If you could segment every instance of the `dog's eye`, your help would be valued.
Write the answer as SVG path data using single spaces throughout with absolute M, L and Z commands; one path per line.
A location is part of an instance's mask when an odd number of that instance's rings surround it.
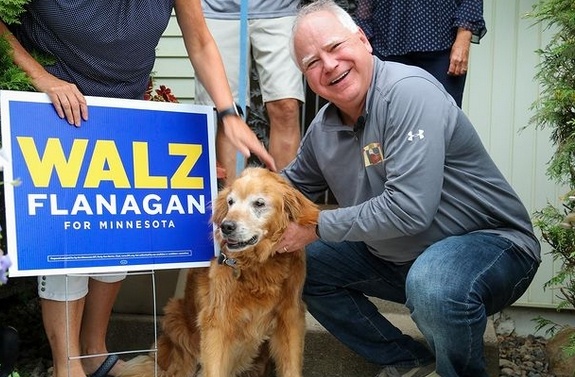
M 228 198 L 227 202 L 228 206 L 232 206 L 235 202 L 232 198 Z
M 264 207 L 266 203 L 265 202 L 263 199 L 256 199 L 258 200 L 254 201 L 254 205 L 255 207 L 260 208 Z

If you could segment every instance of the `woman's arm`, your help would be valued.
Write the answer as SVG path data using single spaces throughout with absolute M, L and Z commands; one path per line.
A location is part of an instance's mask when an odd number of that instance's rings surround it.
M 479 43 L 479 40 L 485 35 L 486 31 L 485 22 L 483 18 L 483 0 L 461 0 L 459 4 L 454 16 L 453 27 L 457 29 L 456 33 L 456 37 L 452 46 L 450 58 L 450 65 L 448 70 L 448 74 L 453 75 L 462 75 L 466 74 L 468 67 L 470 43 Z
M 176 0 L 175 4 L 178 23 L 182 32 L 184 43 L 195 72 L 196 78 L 200 80 L 210 95 L 218 111 L 234 106 L 234 100 L 227 79 L 219 51 L 215 42 L 206 24 L 199 0 Z M 274 160 L 254 133 L 240 117 L 234 116 L 225 116 L 223 120 L 224 136 L 220 132 L 218 137 L 227 137 L 232 144 L 247 158 L 252 151 L 269 169 L 276 171 Z

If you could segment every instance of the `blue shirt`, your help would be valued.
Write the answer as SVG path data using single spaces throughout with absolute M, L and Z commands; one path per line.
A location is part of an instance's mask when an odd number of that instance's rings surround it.
M 11 30 L 27 51 L 37 51 L 52 57 L 55 63 L 45 67 L 48 72 L 61 79 L 75 84 L 84 95 L 136 99 L 142 99 L 155 61 L 155 50 L 162 34 L 166 28 L 173 8 L 173 0 L 73 0 L 33 0 L 28 5 L 19 25 L 10 25 Z
M 358 0 L 357 8 L 353 15 L 356 22 L 363 30 L 369 39 L 375 51 L 381 56 L 403 55 L 410 52 L 421 52 L 438 51 L 450 49 L 454 41 L 458 27 L 472 31 L 472 42 L 479 43 L 479 39 L 486 33 L 485 22 L 483 18 L 483 0 Z

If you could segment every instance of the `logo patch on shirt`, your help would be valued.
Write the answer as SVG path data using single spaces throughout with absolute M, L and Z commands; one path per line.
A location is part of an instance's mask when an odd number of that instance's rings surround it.
M 380 143 L 375 143 L 375 142 L 367 145 L 363 147 L 364 163 L 366 167 L 369 166 L 378 164 L 382 163 L 384 159 L 383 154 L 382 148 Z
M 418 131 L 419 132 L 415 134 L 411 131 L 409 132 L 407 136 L 408 136 L 408 141 L 410 141 L 410 142 L 414 140 L 414 138 L 418 137 L 419 139 L 423 139 L 424 137 L 424 130 L 419 129 Z

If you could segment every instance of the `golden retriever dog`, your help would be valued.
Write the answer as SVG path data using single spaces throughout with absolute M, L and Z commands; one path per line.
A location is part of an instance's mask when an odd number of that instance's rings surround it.
M 287 253 L 276 253 L 276 246 L 288 224 L 293 221 L 303 225 L 317 224 L 318 208 L 277 174 L 262 168 L 247 168 L 231 185 L 220 192 L 214 202 L 212 221 L 217 227 L 214 235 L 222 254 L 213 260 L 208 268 L 190 269 L 183 299 L 170 299 L 166 306 L 162 324 L 162 333 L 158 340 L 157 366 L 153 354 L 139 356 L 127 362 L 121 377 L 152 377 L 156 368 L 159 377 L 183 377 L 194 376 L 213 377 L 260 376 L 268 372 L 268 356 L 273 361 L 278 377 L 297 377 L 302 375 L 305 322 L 305 306 L 301 297 L 305 276 L 305 251 L 301 250 Z

